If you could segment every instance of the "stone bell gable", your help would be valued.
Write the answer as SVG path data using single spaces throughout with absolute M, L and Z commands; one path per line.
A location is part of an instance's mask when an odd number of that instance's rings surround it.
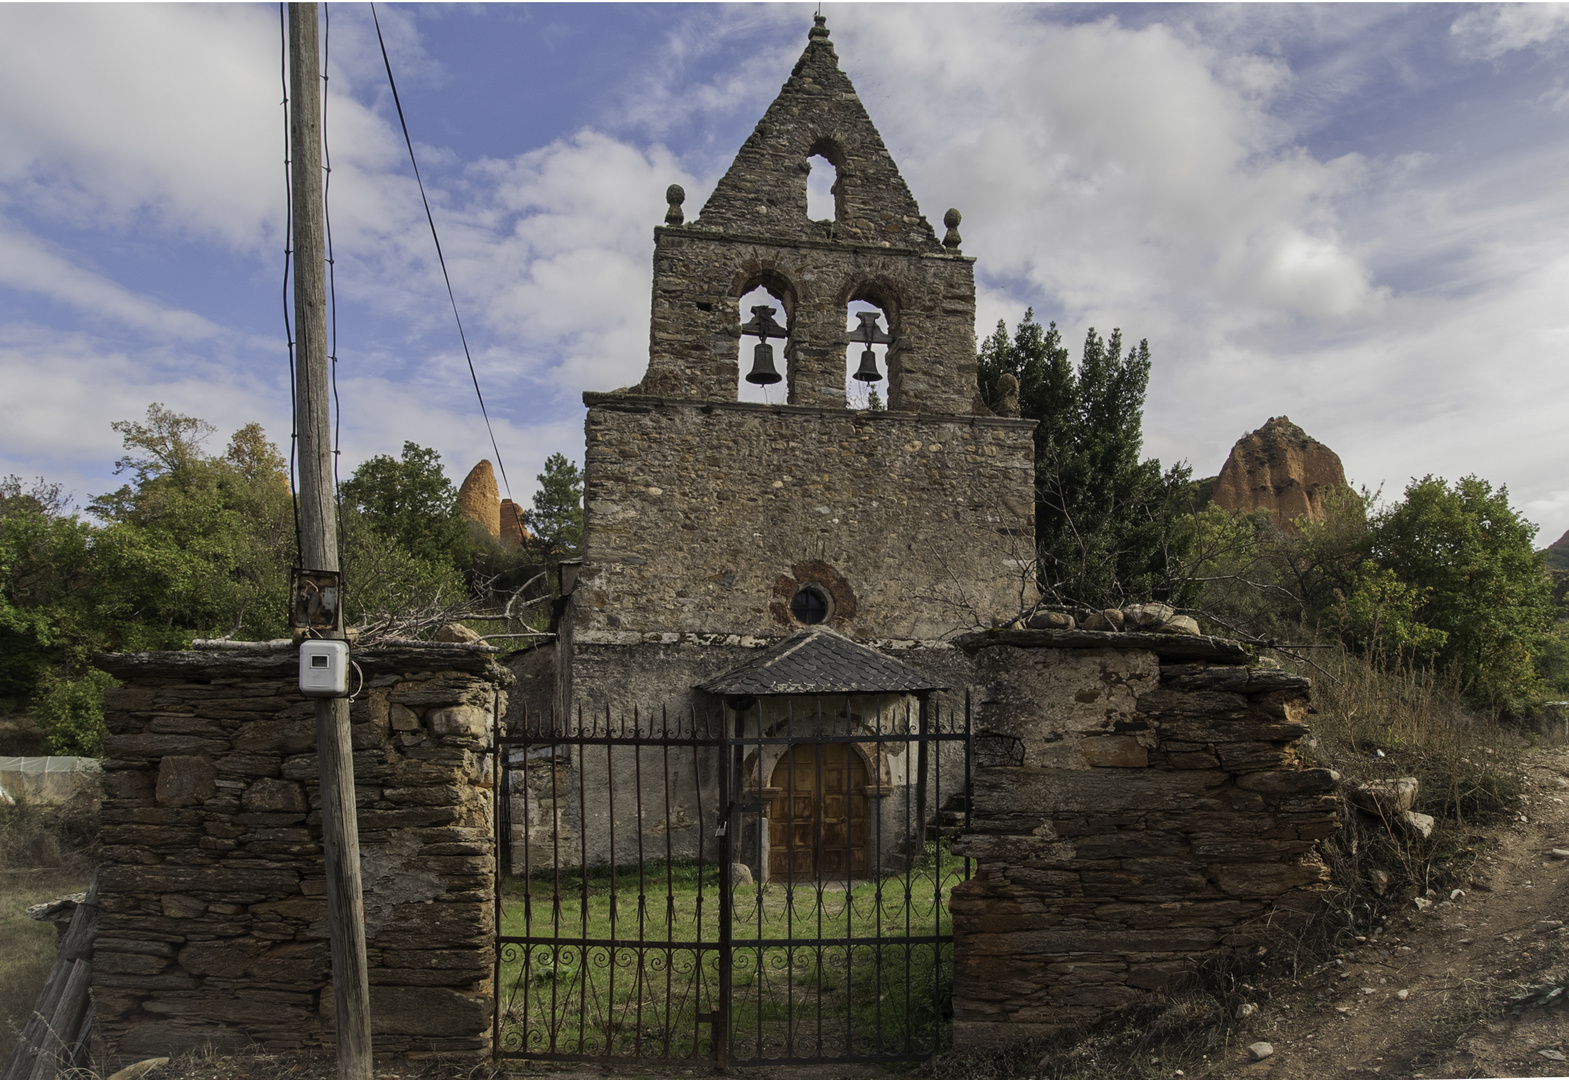
M 681 188 L 670 188 L 664 225 L 655 229 L 650 354 L 646 378 L 630 390 L 586 394 L 583 561 L 557 623 L 564 636 L 524 684 L 550 687 L 551 707 L 604 716 L 605 709 L 661 704 L 681 716 L 700 703 L 698 685 L 769 645 L 811 626 L 923 654 L 914 666 L 947 664 L 955 654 L 942 643 L 957 632 L 1009 620 L 1033 600 L 1033 423 L 976 409 L 973 259 L 961 254 L 956 211 L 940 236 L 924 218 L 836 57 L 820 17 L 793 72 L 694 222 L 687 220 Z M 740 399 L 742 338 L 756 343 L 760 330 L 785 395 L 768 403 Z M 854 360 L 886 387 L 887 410 L 850 409 L 845 388 Z M 808 173 L 834 167 L 835 220 L 811 221 L 807 209 Z M 761 287 L 773 298 L 765 305 L 740 301 Z M 958 686 L 945 667 L 932 677 Z M 870 344 L 887 347 L 880 364 Z
M 783 351 L 788 404 L 845 409 L 847 305 L 859 299 L 881 307 L 889 331 L 887 403 L 890 411 L 968 414 L 975 400 L 974 261 L 959 253 L 958 212 L 948 211 L 950 227 L 941 241 L 921 212 L 828 41 L 828 31 L 819 15 L 805 53 L 693 223 L 685 223 L 684 191 L 671 187 L 665 227 L 656 230 L 649 368 L 637 391 L 647 395 L 734 401 L 738 395 L 739 299 L 761 285 L 777 298 L 788 332 Z M 807 212 L 807 179 L 816 155 L 836 169 L 834 220 L 812 221 Z

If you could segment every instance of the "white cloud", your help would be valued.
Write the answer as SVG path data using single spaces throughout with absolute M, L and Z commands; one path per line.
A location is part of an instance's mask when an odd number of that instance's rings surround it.
M 466 254 L 465 278 L 486 298 L 488 319 L 497 334 L 510 335 L 538 353 L 559 355 L 547 379 L 561 390 L 610 389 L 637 381 L 645 370 L 652 228 L 662 221 L 665 189 L 671 182 L 691 186 L 692 178 L 663 146 L 641 150 L 597 132 L 587 131 L 508 161 L 482 161 L 471 171 L 485 180 L 490 191 L 484 214 L 487 231 Z
M 940 194 L 929 215 L 951 200 L 965 212 L 966 251 L 979 256 L 982 277 L 1024 279 L 1072 320 L 1140 322 L 1140 332 L 1170 331 L 1173 314 L 1196 303 L 1240 325 L 1303 318 L 1337 323 L 1376 308 L 1380 297 L 1360 254 L 1340 237 L 1329 202 L 1358 176 L 1355 158 L 1323 163 L 1287 145 L 1265 106 L 1290 77 L 1275 58 L 1220 56 L 1159 24 L 1130 30 L 1111 17 L 1078 26 L 1039 21 L 1031 9 L 882 9 L 838 28 L 848 69 L 900 87 L 875 115 L 918 195 Z
M 199 416 L 214 423 L 223 437 L 249 421 L 261 421 L 275 441 L 287 440 L 288 429 L 287 377 L 270 379 L 266 367 L 222 365 L 199 352 L 157 347 L 130 349 L 88 334 L 19 323 L 0 325 L 0 384 L 8 389 L 0 398 L 0 473 L 42 474 L 64 482 L 80 496 L 101 493 L 119 484 L 109 476 L 110 466 L 121 450 L 120 439 L 109 427 L 114 420 L 142 418 L 150 402 L 158 401 L 181 413 Z
M 37 5 L 0 5 L 0 38 L 12 43 L 0 68 L 0 178 L 14 200 L 71 225 L 117 229 L 151 218 L 162 231 L 219 238 L 225 243 L 249 246 L 280 225 L 282 217 L 282 119 L 276 11 L 255 6 Z
M 280 364 L 223 364 L 201 353 L 127 348 L 91 335 L 16 323 L 0 326 L 0 381 L 9 391 L 0 398 L 0 474 L 43 475 L 63 482 L 80 500 L 117 487 L 110 465 L 123 449 L 111 422 L 143 417 L 150 402 L 160 402 L 177 412 L 206 419 L 218 429 L 207 449 L 218 453 L 229 434 L 247 422 L 258 421 L 286 454 L 290 429 L 287 368 Z M 480 458 L 497 458 L 466 383 L 453 387 L 446 378 L 388 378 L 369 373 L 339 377 L 338 392 L 345 405 L 340 475 L 346 479 L 362 461 L 377 454 L 398 455 L 405 440 L 436 448 L 455 484 Z M 540 419 L 525 412 L 520 420 L 509 420 L 492 410 L 492 420 L 516 498 L 527 505 L 536 487 L 534 476 L 549 453 L 562 451 L 581 463 L 581 423 L 576 419 Z
M 724 20 L 715 19 L 713 8 L 700 8 L 698 13 L 684 17 L 658 44 L 659 63 L 621 91 L 620 118 L 632 128 L 662 139 L 697 122 L 750 109 L 742 118 L 749 130 L 772 99 L 805 43 L 803 8 L 785 4 L 737 5 L 726 9 Z M 727 166 L 738 147 L 711 146 L 716 165 Z M 696 217 L 700 202 L 689 206 L 689 217 Z M 768 34 L 759 48 L 759 29 Z M 732 61 L 713 66 L 716 57 Z
M 1510 3 L 1489 5 L 1461 16 L 1451 25 L 1451 33 L 1465 54 L 1495 60 L 1509 52 L 1535 47 L 1547 54 L 1556 54 L 1569 44 L 1569 3 Z
M 172 341 L 197 341 L 226 336 L 226 330 L 200 314 L 165 304 L 153 298 L 133 291 L 103 275 L 77 266 L 65 255 L 35 237 L 14 228 L 0 216 L 0 285 L 46 297 L 76 309 L 82 316 L 96 319 L 107 318 Z

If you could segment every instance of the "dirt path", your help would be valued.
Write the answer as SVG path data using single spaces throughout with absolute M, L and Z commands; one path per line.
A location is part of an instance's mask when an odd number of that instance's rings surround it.
M 1207 1069 L 1188 1071 L 1190 1077 L 1269 1077 L 1273 1080 L 1321 1080 L 1340 1077 L 1406 1077 L 1421 1078 L 1569 1076 L 1569 1008 L 1561 1005 L 1499 1014 L 1498 1006 L 1521 987 L 1562 975 L 1569 952 L 1569 913 L 1569 861 L 1551 857 L 1551 848 L 1569 848 L 1569 749 L 1533 750 L 1527 757 L 1525 799 L 1518 820 L 1492 830 L 1494 838 L 1462 895 L 1442 899 L 1424 914 L 1413 903 L 1388 919 L 1379 934 L 1290 984 L 1272 987 L 1237 1049 Z M 1270 1042 L 1274 1054 L 1255 1063 L 1244 1047 L 1257 1040 Z

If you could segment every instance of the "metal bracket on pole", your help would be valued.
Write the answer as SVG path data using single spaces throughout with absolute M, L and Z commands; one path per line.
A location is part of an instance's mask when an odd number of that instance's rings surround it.
M 335 570 L 310 570 L 296 567 L 291 569 L 289 624 L 296 638 L 307 636 L 338 638 L 343 636 L 343 573 Z

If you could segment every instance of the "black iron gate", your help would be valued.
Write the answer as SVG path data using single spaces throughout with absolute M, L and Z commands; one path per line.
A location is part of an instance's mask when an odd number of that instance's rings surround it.
M 947 836 L 968 823 L 969 713 L 944 714 L 933 704 L 872 708 L 855 699 L 823 698 L 802 707 L 801 699 L 706 715 L 579 718 L 570 731 L 553 726 L 498 738 L 497 841 L 504 872 L 497 888 L 496 1055 L 543 1059 L 711 1059 L 718 1064 L 919 1060 L 945 1045 L 949 1035 L 952 940 L 947 894 L 969 874 L 969 863 L 947 853 Z

